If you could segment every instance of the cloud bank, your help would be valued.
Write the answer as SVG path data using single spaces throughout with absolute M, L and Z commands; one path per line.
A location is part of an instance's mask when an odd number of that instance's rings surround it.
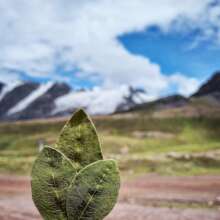
M 186 95 L 190 94 L 196 90 L 200 82 L 194 78 L 187 77 L 180 73 L 174 73 L 170 76 L 162 73 L 159 65 L 150 61 L 147 57 L 138 56 L 131 53 L 119 42 L 118 37 L 126 33 L 137 31 L 141 31 L 153 25 L 157 25 L 163 31 L 182 30 L 186 31 L 195 27 L 200 28 L 203 33 L 199 39 L 195 39 L 195 45 L 203 39 L 213 37 L 220 42 L 220 27 L 219 23 L 220 7 L 214 1 L 208 0 L 187 0 L 183 1 L 175 0 L 156 0 L 152 1 L 140 0 L 83 0 L 79 1 L 75 0 L 33 0 L 29 1 L 23 0 L 9 0 L 0 2 L 0 13 L 1 15 L 0 26 L 1 33 L 0 38 L 0 45 L 1 49 L 0 58 L 0 74 L 7 82 L 8 74 L 13 74 L 7 70 L 17 70 L 25 73 L 33 77 L 45 77 L 51 79 L 64 79 L 68 81 L 71 77 L 76 77 L 88 80 L 92 80 L 96 79 L 101 82 L 100 86 L 108 88 L 116 88 L 123 85 L 128 85 L 145 88 L 149 95 L 157 97 L 167 90 L 171 85 L 175 85 L 179 93 Z M 67 71 L 69 74 L 64 76 L 57 70 L 61 68 L 63 72 Z M 164 57 L 167 51 L 163 51 Z

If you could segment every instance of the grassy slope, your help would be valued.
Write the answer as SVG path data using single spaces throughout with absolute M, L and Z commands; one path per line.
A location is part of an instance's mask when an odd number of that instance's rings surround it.
M 220 119 L 196 118 L 173 118 L 155 119 L 143 116 L 139 117 L 118 118 L 109 116 L 105 117 L 95 118 L 95 124 L 97 127 L 103 147 L 103 151 L 106 158 L 114 158 L 118 159 L 123 175 L 127 177 L 131 175 L 148 172 L 156 172 L 160 174 L 175 175 L 220 174 L 220 160 L 218 152 L 220 151 Z M 44 139 L 49 145 L 54 143 L 65 121 L 56 121 L 34 122 L 0 124 L 0 173 L 6 173 L 27 174 L 30 172 L 32 163 L 38 152 L 37 144 L 40 139 Z

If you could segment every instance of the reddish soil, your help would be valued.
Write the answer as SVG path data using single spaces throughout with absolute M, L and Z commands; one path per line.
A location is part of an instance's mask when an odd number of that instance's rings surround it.
M 220 220 L 220 176 L 179 177 L 165 177 L 154 175 L 147 175 L 132 181 L 123 182 L 118 203 L 106 220 L 188 220 Z M 0 220 L 42 220 L 31 199 L 30 185 L 28 177 L 0 176 Z M 194 208 L 187 208 L 191 206 Z

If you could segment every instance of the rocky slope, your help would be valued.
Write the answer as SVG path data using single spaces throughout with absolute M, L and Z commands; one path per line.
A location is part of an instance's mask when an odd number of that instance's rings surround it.
M 4 83 L 0 82 L 0 93 L 1 93 L 4 86 Z
M 138 105 L 133 106 L 129 111 L 139 111 L 151 113 L 158 115 L 167 115 L 168 117 L 172 117 L 172 115 L 185 116 L 200 116 L 204 115 L 209 116 L 215 112 L 214 116 L 219 113 L 220 107 L 220 72 L 216 72 L 210 79 L 201 86 L 195 94 L 188 98 L 184 97 L 180 95 L 175 95 L 164 97 L 152 102 L 143 103 Z
M 51 113 L 56 106 L 55 105 L 55 100 L 59 97 L 63 96 L 71 91 L 71 89 L 67 84 L 61 83 L 53 83 L 55 84 L 50 84 L 42 94 L 34 99 L 21 111 L 16 112 L 10 116 L 10 118 L 17 119 L 26 119 L 37 118 L 48 117 L 52 114 Z
M 15 106 L 22 100 L 30 94 L 39 87 L 39 85 L 35 83 L 30 82 L 28 83 L 22 84 L 17 86 L 13 89 L 12 90 L 5 93 L 0 102 L 0 118 L 4 118 L 10 110 L 11 109 Z
M 155 111 L 169 109 L 180 107 L 182 107 L 186 105 L 189 101 L 189 99 L 183 96 L 179 95 L 174 95 L 162 98 L 161 98 L 155 101 L 144 103 L 134 106 L 129 110 L 132 111 Z
M 192 96 L 195 97 L 199 97 L 203 96 L 212 95 L 218 97 L 220 97 L 220 72 L 216 72 L 207 82 L 203 84 L 199 90 Z

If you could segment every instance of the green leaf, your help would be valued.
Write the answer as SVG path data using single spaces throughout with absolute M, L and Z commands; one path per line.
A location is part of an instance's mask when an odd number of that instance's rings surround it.
M 60 152 L 50 147 L 45 147 L 41 152 L 33 165 L 31 187 L 32 185 L 32 197 L 35 204 L 41 214 L 45 220 L 67 220 L 66 205 L 66 196 L 67 190 L 74 178 L 76 174 L 76 170 L 68 159 Z
M 61 132 L 60 136 L 56 145 L 57 150 L 58 149 L 68 157 L 77 168 L 78 171 L 85 166 L 95 161 L 103 159 L 102 152 L 101 153 L 100 143 L 94 126 L 88 115 L 82 110 L 82 109 L 78 110 L 66 124 Z
M 67 201 L 66 205 L 67 209 L 68 220 L 101 220 L 111 211 L 115 204 L 117 199 L 120 184 L 120 180 L 119 173 L 117 166 L 114 160 L 100 160 L 89 165 L 83 169 L 77 174 L 74 182 L 67 195 Z
M 78 110 L 73 116 L 65 125 L 57 142 L 55 148 L 45 147 L 39 155 L 33 166 L 32 173 L 32 197 L 34 202 L 40 213 L 45 220 L 75 220 L 80 219 L 101 220 L 111 211 L 115 204 L 117 199 L 120 182 L 119 172 L 114 160 L 103 160 L 100 144 L 95 128 L 91 120 L 83 110 Z

